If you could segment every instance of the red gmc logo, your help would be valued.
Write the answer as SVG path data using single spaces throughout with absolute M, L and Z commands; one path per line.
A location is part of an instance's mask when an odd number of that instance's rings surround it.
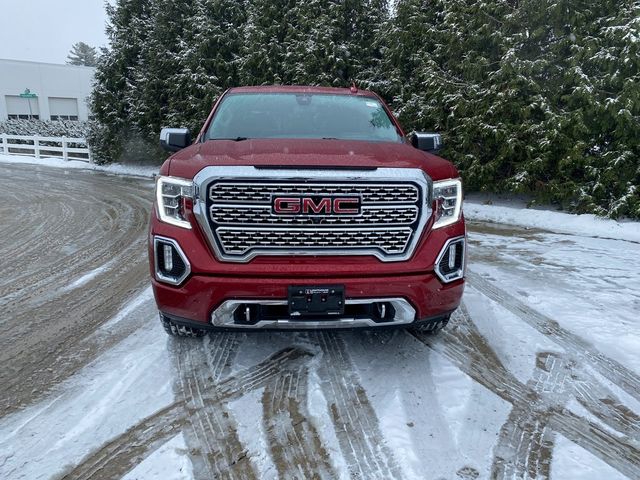
M 288 196 L 286 197 L 272 197 L 272 213 L 279 215 L 351 215 L 359 215 L 361 212 L 361 198 L 357 196 Z

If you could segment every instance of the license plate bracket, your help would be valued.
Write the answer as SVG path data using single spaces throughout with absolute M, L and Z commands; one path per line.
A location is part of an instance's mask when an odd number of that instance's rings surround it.
M 289 315 L 294 316 L 336 316 L 344 314 L 345 294 L 345 290 L 344 285 L 321 285 L 317 286 L 301 285 L 288 286 L 288 301 Z

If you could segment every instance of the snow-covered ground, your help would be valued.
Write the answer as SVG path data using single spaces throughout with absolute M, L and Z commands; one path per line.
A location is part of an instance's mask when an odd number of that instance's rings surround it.
M 464 207 L 469 223 L 469 269 L 464 304 L 437 338 L 397 330 L 329 333 L 223 333 L 196 340 L 175 340 L 164 335 L 155 314 L 151 292 L 143 286 L 93 333 L 95 344 L 102 346 L 97 357 L 32 404 L 0 418 L 0 479 L 96 478 L 163 479 L 218 478 L 377 478 L 438 479 L 539 478 L 595 480 L 640 479 L 640 248 L 637 222 L 618 223 L 589 217 L 469 203 Z M 64 296 L 83 291 L 97 279 L 114 274 L 120 267 L 105 262 L 69 276 Z M 121 338 L 115 334 L 122 329 L 132 332 Z
M 77 160 L 72 160 L 66 161 L 59 158 L 37 158 L 28 156 L 8 155 L 0 154 L 0 163 L 23 164 L 30 164 L 58 168 L 92 170 L 114 174 L 147 177 L 153 177 L 158 174 L 159 167 L 147 165 L 133 165 L 117 164 L 99 165 Z
M 499 205 L 489 204 L 476 199 L 465 202 L 464 211 L 466 218 L 472 220 L 542 229 L 555 232 L 636 242 L 640 242 L 640 223 L 631 221 L 618 221 L 589 214 L 574 215 L 548 209 L 533 209 L 523 208 L 520 201 L 502 200 Z

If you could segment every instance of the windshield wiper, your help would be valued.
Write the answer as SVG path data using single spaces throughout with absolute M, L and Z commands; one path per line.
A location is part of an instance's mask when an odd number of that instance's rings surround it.
M 222 140 L 235 141 L 237 142 L 247 140 L 249 139 L 249 137 L 237 136 L 239 137 L 223 138 L 210 138 L 207 140 Z

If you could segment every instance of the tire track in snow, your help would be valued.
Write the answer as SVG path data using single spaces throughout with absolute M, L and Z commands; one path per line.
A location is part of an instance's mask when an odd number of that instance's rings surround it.
M 549 424 L 555 431 L 600 459 L 631 479 L 640 479 L 640 451 L 638 447 L 638 440 L 611 433 L 603 429 L 598 425 L 591 421 L 579 416 L 565 408 L 560 411 L 554 412 L 550 419 Z
M 471 319 L 464 302 L 455 313 L 449 325 L 436 336 L 420 333 L 412 333 L 415 337 L 430 348 L 450 359 L 453 363 L 459 366 L 463 366 L 462 371 L 509 403 L 529 401 L 522 384 L 503 364 L 495 352 L 480 333 Z
M 176 360 L 178 373 L 179 393 L 186 402 L 186 406 L 190 413 L 188 417 L 188 425 L 184 433 L 191 460 L 194 468 L 193 472 L 196 479 L 218 478 L 222 479 L 247 478 L 258 478 L 237 433 L 237 423 L 232 413 L 218 396 L 216 386 L 235 358 L 240 342 L 240 334 L 221 332 L 205 338 L 203 342 L 176 341 Z
M 494 459 L 491 478 L 502 479 L 549 478 L 554 441 L 553 431 L 549 426 L 551 415 L 550 410 L 559 410 L 568 402 L 571 392 L 569 377 L 573 366 L 564 361 L 560 356 L 552 352 L 537 353 L 536 364 L 532 378 L 527 385 L 528 389 L 544 396 L 546 401 L 533 404 L 526 402 L 515 403 L 506 422 L 501 429 L 498 442 L 494 450 Z
M 152 452 L 178 433 L 185 421 L 183 413 L 183 400 L 174 403 L 139 422 L 86 458 L 70 472 L 59 478 L 64 480 L 79 479 L 119 479 L 141 462 Z
M 609 379 L 631 396 L 640 402 L 640 377 L 616 361 L 607 357 L 601 353 L 592 345 L 578 336 L 563 328 L 553 319 L 533 309 L 509 293 L 496 286 L 476 273 L 468 272 L 467 277 L 471 285 L 477 290 L 523 320 L 528 324 L 580 359 L 588 361 L 600 374 Z
M 498 443 L 494 449 L 495 458 L 491 478 L 522 478 L 517 475 L 523 466 L 536 473 L 531 478 L 546 478 L 551 456 L 550 433 L 546 427 L 547 418 L 531 415 L 531 406 L 541 402 L 540 392 L 524 385 L 505 367 L 497 355 L 477 329 L 470 317 L 467 308 L 463 303 L 455 314 L 447 329 L 443 330 L 438 337 L 417 333 L 412 334 L 419 340 L 434 350 L 448 358 L 470 377 L 513 405 L 512 411 L 500 432 Z M 538 385 L 544 389 L 544 381 Z
M 572 395 L 577 397 L 581 403 L 589 405 L 588 409 L 600 410 L 608 407 L 607 402 L 598 401 L 594 402 L 593 397 L 582 397 L 572 382 L 580 375 L 581 364 L 578 359 L 558 353 L 543 353 L 538 355 L 532 380 L 525 385 L 509 372 L 474 325 L 463 303 L 445 330 L 437 337 L 419 333 L 412 333 L 416 338 L 430 348 L 446 357 L 471 378 L 513 405 L 513 410 L 502 428 L 498 442 L 494 450 L 493 478 L 547 478 L 552 454 L 554 432 L 561 434 L 617 470 L 631 478 L 636 478 L 640 463 L 640 452 L 632 437 L 626 437 L 624 430 L 620 435 L 613 435 L 595 423 L 576 415 L 564 406 Z M 613 394 L 600 384 L 601 391 L 615 404 L 620 404 Z
M 573 364 L 581 365 L 585 357 L 602 375 L 610 379 L 634 398 L 639 399 L 640 391 L 636 386 L 640 381 L 640 377 L 615 361 L 603 355 L 587 342 L 562 328 L 552 319 L 534 310 L 508 293 L 501 290 L 479 275 L 471 273 L 472 286 L 521 318 L 528 315 L 528 320 L 524 318 L 531 326 L 535 322 L 539 325 L 546 325 L 552 327 L 537 328 L 543 335 L 548 328 L 552 333 L 551 338 L 569 351 L 569 356 L 573 358 Z M 631 438 L 640 438 L 640 416 L 627 407 L 608 389 L 591 374 L 583 368 L 572 370 L 573 395 L 581 405 L 606 425 Z M 572 342 L 582 348 L 570 348 Z M 503 297 L 507 299 L 506 306 L 503 301 Z M 611 363 L 612 369 L 607 369 Z M 558 337 L 565 340 L 558 341 Z
M 352 478 L 365 479 L 402 479 L 402 473 L 380 430 L 378 418 L 359 380 L 344 344 L 336 333 L 320 332 L 315 337 L 323 352 L 323 357 L 320 368 L 321 387 L 330 409 L 329 414 L 333 421 L 339 445 L 348 467 Z
M 584 372 L 578 372 L 574 383 L 574 387 L 577 401 L 586 409 L 603 423 L 612 429 L 618 431 L 631 438 L 640 439 L 640 416 L 627 407 L 610 391 L 599 382 L 593 375 L 589 375 Z
M 60 478 L 65 480 L 78 479 L 118 479 L 139 464 L 150 454 L 180 431 L 193 413 L 186 400 L 180 399 L 162 410 L 144 419 L 121 434 L 96 451 L 88 455 L 82 462 Z M 310 352 L 291 347 L 282 350 L 266 359 L 262 362 L 222 381 L 215 386 L 216 396 L 202 396 L 211 408 L 219 407 L 224 402 L 228 402 L 241 397 L 250 391 L 264 386 L 274 377 L 291 369 L 295 370 L 303 363 L 307 362 L 311 356 Z
M 308 369 L 305 364 L 296 370 L 277 377 L 267 385 L 262 397 L 263 411 L 263 422 L 272 459 L 278 471 L 278 479 L 315 479 L 336 478 L 337 474 L 333 471 L 328 454 L 321 444 L 320 438 L 307 409 L 308 389 Z

